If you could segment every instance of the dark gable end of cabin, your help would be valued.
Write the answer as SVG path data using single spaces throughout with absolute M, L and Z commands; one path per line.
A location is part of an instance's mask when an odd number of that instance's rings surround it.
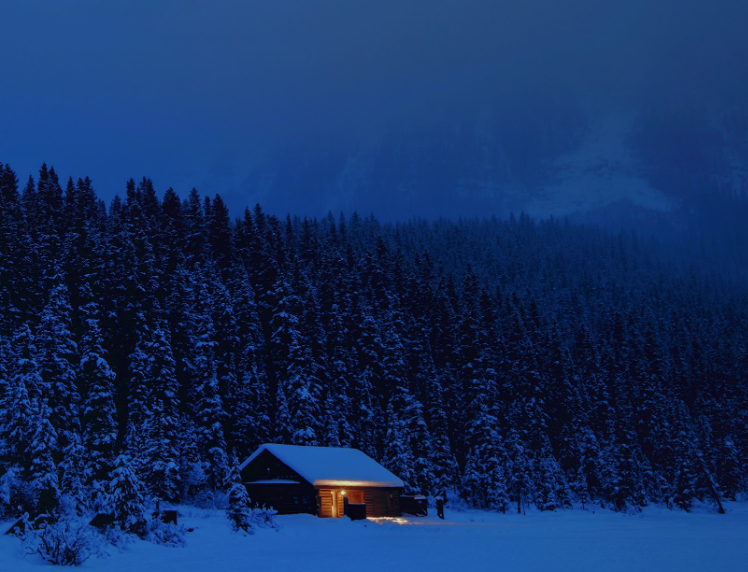
M 280 514 L 296 514 L 301 513 L 318 514 L 317 492 L 312 484 L 307 481 L 296 472 L 278 459 L 269 450 L 264 450 L 241 471 L 241 477 L 254 506 L 266 506 L 274 508 Z
M 344 516 L 344 508 L 346 500 L 353 504 L 366 504 L 366 515 L 370 517 L 396 517 L 402 515 L 400 508 L 400 497 L 403 487 L 383 486 L 357 486 L 349 482 L 328 482 L 316 487 L 291 467 L 279 459 L 270 451 L 265 449 L 245 465 L 241 471 L 242 480 L 254 505 L 272 507 L 280 514 L 291 514 L 306 513 L 325 518 Z

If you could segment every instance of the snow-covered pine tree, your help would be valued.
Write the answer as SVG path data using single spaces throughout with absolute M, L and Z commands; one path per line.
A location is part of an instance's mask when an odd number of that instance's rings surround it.
M 377 420 L 385 417 L 376 392 L 377 387 L 382 388 L 383 381 L 381 356 L 383 352 L 382 343 L 376 322 L 362 302 L 360 300 L 360 306 L 352 310 L 353 323 L 349 329 L 355 345 L 353 350 L 356 362 L 356 368 L 352 375 L 350 386 L 353 400 L 352 418 L 348 421 L 354 430 L 355 439 L 352 445 L 375 459 L 380 457 L 379 444 L 383 442 L 384 431 Z
M 179 464 L 180 486 L 179 497 L 185 502 L 194 502 L 200 494 L 204 492 L 207 486 L 207 478 L 203 461 L 201 455 L 201 448 L 198 441 L 198 433 L 194 421 L 186 414 L 182 414 L 179 420 L 178 458 Z
M 85 451 L 85 460 L 84 476 L 86 484 L 91 485 L 96 489 L 100 489 L 100 483 L 107 482 L 113 466 L 117 433 L 117 413 L 115 404 L 114 373 L 108 364 L 103 346 L 103 338 L 99 325 L 100 310 L 88 285 L 84 285 L 81 291 L 81 297 L 85 302 L 80 311 L 83 331 L 79 343 L 80 360 L 78 366 L 78 376 L 82 399 L 82 445 Z
M 167 333 L 162 327 L 155 327 L 146 346 L 148 357 L 148 378 L 151 386 L 143 423 L 143 448 L 142 452 L 144 481 L 149 491 L 153 496 L 172 502 L 178 500 L 179 484 L 179 471 L 177 445 L 179 428 L 178 395 L 178 386 L 175 373 L 175 365 Z
M 496 392 L 495 373 L 492 369 L 485 372 L 472 370 L 469 388 L 469 398 L 470 408 L 467 417 L 471 421 L 464 434 L 469 448 L 462 483 L 462 495 L 470 502 L 476 506 L 504 512 L 508 509 L 509 499 L 507 492 L 508 483 L 505 471 L 508 460 L 498 429 L 498 421 L 495 408 Z
M 533 485 L 531 475 L 528 456 L 526 446 L 521 440 L 517 430 L 511 429 L 506 441 L 507 451 L 511 461 L 509 479 L 509 497 L 512 503 L 516 503 L 518 514 L 522 514 L 524 507 L 527 503 Z
M 410 441 L 407 423 L 401 418 L 405 405 L 401 403 L 405 398 L 393 395 L 387 409 L 387 425 L 384 450 L 383 465 L 400 478 L 405 483 L 405 493 L 415 493 L 413 486 L 415 480 L 413 455 L 410 449 Z
M 432 437 L 431 444 L 430 469 L 434 477 L 429 488 L 435 497 L 440 498 L 445 496 L 447 491 L 454 486 L 455 480 L 456 464 L 452 453 L 448 434 L 447 417 L 445 413 L 442 392 L 442 382 L 441 377 L 434 367 L 431 371 L 427 387 L 428 397 L 428 422 Z
M 252 510 L 248 493 L 241 479 L 236 459 L 234 457 L 229 475 L 228 504 L 226 510 L 226 514 L 233 529 L 237 531 L 242 530 L 251 534 L 254 532 L 252 526 Z
M 300 329 L 298 316 L 301 311 L 301 302 L 288 283 L 282 282 L 277 287 L 274 296 L 278 301 L 271 326 L 272 334 L 271 338 L 278 389 L 278 399 L 283 395 L 287 403 L 290 427 L 281 427 L 276 417 L 276 433 L 281 434 L 288 434 L 289 444 L 306 445 L 315 445 L 319 443 L 317 435 L 318 427 L 319 405 L 318 400 L 319 390 L 315 377 L 314 367 L 307 342 L 303 338 Z
M 535 471 L 536 478 L 534 494 L 536 507 L 542 511 L 553 511 L 557 509 L 570 506 L 570 492 L 565 478 L 557 461 L 554 456 L 548 442 L 542 449 L 538 459 Z
M 150 371 L 148 344 L 152 333 L 143 320 L 139 320 L 140 324 L 138 329 L 136 345 L 129 357 L 129 365 L 128 369 L 129 379 L 127 395 L 127 423 L 124 434 L 125 447 L 130 458 L 127 462 L 132 464 L 133 469 L 141 476 L 145 468 L 142 464 L 142 453 L 145 447 L 145 439 L 144 426 L 148 411 L 148 405 L 150 397 L 149 378 Z
M 71 310 L 68 300 L 67 288 L 61 270 L 57 269 L 52 279 L 54 284 L 48 295 L 48 301 L 40 317 L 40 322 L 35 338 L 38 351 L 39 374 L 42 380 L 42 397 L 50 411 L 49 419 L 57 434 L 57 448 L 54 452 L 56 464 L 61 461 L 67 447 L 78 441 L 80 433 L 79 413 L 80 397 L 77 385 L 76 367 L 79 360 L 77 347 L 71 331 Z
M 278 386 L 275 401 L 275 418 L 273 430 L 273 442 L 284 444 L 292 444 L 293 436 L 292 423 L 288 403 L 283 386 Z
M 48 168 L 43 164 L 39 173 L 36 192 L 24 193 L 25 208 L 34 250 L 36 251 L 39 267 L 35 271 L 34 279 L 46 289 L 55 287 L 61 258 L 63 229 L 64 227 L 63 194 L 58 177 L 53 167 Z
M 13 483 L 15 497 L 22 509 L 34 515 L 55 512 L 59 506 L 60 488 L 54 455 L 59 452 L 58 435 L 50 421 L 52 413 L 44 393 L 46 388 L 40 374 L 39 357 L 35 336 L 27 325 L 23 325 L 14 334 L 12 342 L 13 352 L 6 354 L 10 365 L 7 369 L 10 374 L 7 387 L 10 392 L 3 396 L 5 412 L 4 427 L 4 446 L 9 455 L 6 460 L 18 480 Z
M 107 502 L 108 508 L 117 524 L 123 531 L 140 535 L 144 534 L 146 525 L 144 488 L 133 469 L 128 455 L 122 453 L 115 459 L 114 466 L 107 489 L 108 497 Z
M 236 318 L 233 304 L 229 290 L 223 283 L 217 271 L 211 275 L 210 286 L 212 305 L 212 319 L 215 327 L 216 343 L 215 349 L 216 369 L 220 393 L 223 398 L 223 406 L 226 413 L 224 421 L 224 432 L 228 448 L 233 449 L 233 439 L 235 434 L 234 425 L 238 419 L 236 413 L 240 379 L 241 347 L 238 324 Z
M 0 513 L 11 517 L 19 506 L 24 510 L 30 510 L 34 502 L 33 495 L 29 488 L 30 473 L 33 461 L 30 446 L 33 440 L 35 427 L 38 423 L 38 412 L 34 410 L 27 385 L 32 386 L 32 392 L 37 394 L 41 380 L 38 375 L 34 358 L 33 336 L 28 326 L 22 326 L 14 337 L 14 345 L 19 355 L 12 351 L 10 344 L 0 337 Z
M 319 388 L 314 375 L 313 359 L 308 349 L 301 344 L 298 338 L 293 342 L 289 352 L 288 363 L 285 374 L 286 396 L 288 400 L 289 412 L 292 431 L 291 440 L 292 444 L 307 446 L 319 446 L 318 432 L 319 420 Z
M 30 270 L 33 266 L 32 253 L 26 218 L 22 205 L 21 197 L 18 191 L 18 182 L 15 172 L 7 165 L 0 164 L 0 309 L 0 335 L 11 336 L 13 331 L 30 312 L 35 305 L 34 297 L 40 285 L 33 284 Z
M 223 401 L 217 376 L 215 330 L 212 318 L 210 293 L 205 274 L 201 271 L 195 298 L 193 312 L 196 320 L 196 324 L 189 361 L 190 366 L 188 372 L 194 382 L 194 391 L 192 396 L 194 416 L 200 450 L 207 481 L 208 492 L 223 489 L 229 472 L 229 461 L 223 427 L 226 413 L 223 408 Z
M 228 402 L 226 406 L 232 419 L 231 434 L 231 446 L 238 458 L 245 458 L 262 443 L 269 442 L 271 433 L 269 391 L 265 369 L 265 347 L 264 338 L 254 299 L 254 293 L 245 270 L 237 266 L 232 270 L 229 286 L 234 307 L 237 341 L 236 353 L 237 365 L 237 381 L 233 395 L 227 396 Z
M 333 302 L 329 310 L 331 315 L 328 326 L 327 347 L 327 375 L 328 383 L 322 407 L 322 443 L 327 446 L 340 447 L 350 447 L 354 437 L 350 421 L 352 414 L 353 403 L 350 395 L 349 378 L 353 369 L 352 360 L 347 344 L 345 328 L 341 308 Z

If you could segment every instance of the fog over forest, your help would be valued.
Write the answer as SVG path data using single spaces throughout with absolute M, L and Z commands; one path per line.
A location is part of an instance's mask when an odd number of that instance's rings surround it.
M 105 202 L 124 192 L 125 181 L 147 175 L 162 192 L 171 185 L 183 199 L 193 187 L 208 195 L 221 194 L 235 216 L 260 201 L 268 211 L 320 217 L 331 211 L 373 213 L 384 220 L 528 213 L 535 218 L 557 217 L 649 231 L 688 232 L 741 227 L 748 182 L 748 81 L 742 71 L 748 52 L 743 23 L 748 19 L 746 4 L 735 0 L 700 1 L 614 2 L 532 0 L 521 4 L 478 0 L 346 2 L 340 0 L 200 3 L 192 0 L 104 4 L 83 0 L 64 3 L 36 0 L 4 6 L 5 31 L 0 42 L 5 61 L 0 98 L 0 157 L 24 179 L 46 160 L 62 177 L 88 175 Z

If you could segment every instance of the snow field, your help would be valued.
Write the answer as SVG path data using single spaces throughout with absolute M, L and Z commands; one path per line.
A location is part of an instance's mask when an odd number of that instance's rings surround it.
M 355 571 L 415 570 L 467 572 L 472 571 L 627 571 L 706 571 L 733 572 L 748 570 L 748 503 L 728 503 L 726 515 L 718 515 L 709 508 L 701 508 L 690 514 L 653 507 L 632 515 L 600 510 L 572 510 L 549 513 L 530 511 L 525 515 L 504 515 L 474 510 L 459 512 L 447 509 L 445 522 L 435 517 L 353 522 L 345 519 L 319 519 L 310 515 L 277 516 L 280 530 L 258 530 L 254 536 L 232 532 L 223 512 L 181 507 L 181 523 L 196 530 L 188 534 L 186 548 L 168 548 L 135 539 L 122 551 L 109 547 L 110 557 L 88 560 L 80 569 L 113 572 L 138 572 L 249 571 Z M 21 572 L 50 566 L 34 556 L 22 557 L 19 541 L 4 535 L 0 539 L 0 572 Z M 11 523 L 2 523 L 3 533 Z

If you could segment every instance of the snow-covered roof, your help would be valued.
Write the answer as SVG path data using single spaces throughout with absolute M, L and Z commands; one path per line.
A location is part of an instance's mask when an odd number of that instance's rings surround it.
M 273 444 L 263 444 L 239 467 L 243 469 L 265 450 L 269 451 L 273 456 L 292 469 L 314 486 L 356 486 L 379 487 L 404 487 L 403 481 L 364 453 L 356 449 L 325 447 L 319 447 Z

